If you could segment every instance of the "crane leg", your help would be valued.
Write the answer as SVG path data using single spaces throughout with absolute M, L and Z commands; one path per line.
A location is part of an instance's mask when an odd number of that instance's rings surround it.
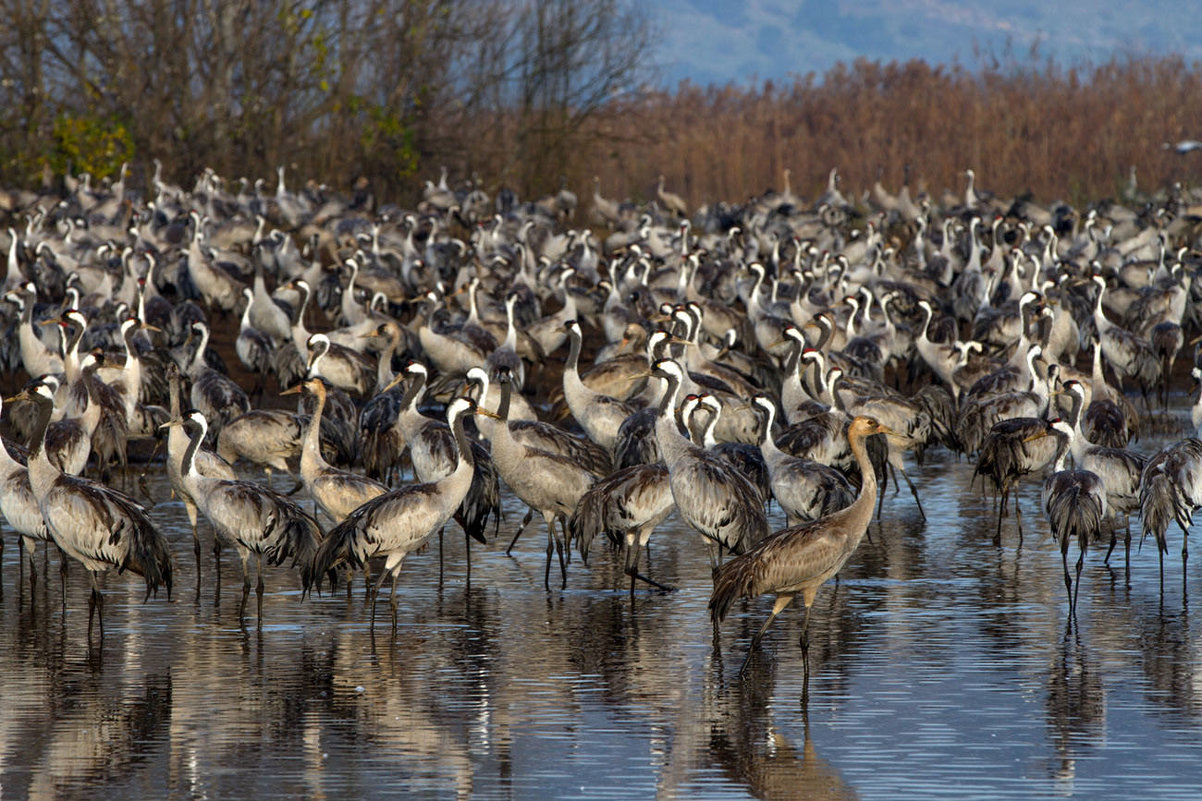
M 744 676 L 752 654 L 758 649 L 763 636 L 771 624 L 776 618 L 789 604 L 793 600 L 794 594 L 783 594 L 777 596 L 771 613 L 760 629 L 753 637 L 749 646 L 748 652 L 740 668 L 739 673 L 740 679 Z M 807 609 L 807 621 L 808 619 L 808 607 Z
M 1062 563 L 1064 575 L 1064 582 L 1066 587 L 1066 591 L 1070 605 L 1070 611 L 1069 616 L 1071 621 L 1075 614 L 1075 597 L 1073 592 L 1072 581 L 1070 577 L 1069 570 L 1067 563 L 1067 547 L 1062 547 Z
M 638 571 L 639 554 L 641 547 L 638 541 L 631 542 L 627 540 L 626 571 L 630 578 L 630 592 L 632 600 L 634 596 L 635 580 L 640 580 L 664 592 L 673 592 L 675 588 L 661 583 L 643 574 Z
M 200 598 L 201 572 L 201 543 L 195 519 L 192 522 L 192 533 L 193 539 L 196 574 L 196 587 L 194 603 L 199 604 Z
M 220 602 L 221 578 L 221 554 L 222 548 L 220 538 L 214 529 L 213 553 L 215 562 L 215 584 L 214 607 L 218 609 Z
M 374 626 L 376 614 L 376 608 L 379 592 L 389 572 L 386 568 L 380 575 L 370 593 L 371 602 L 370 623 L 370 628 L 374 633 Z
M 244 617 L 246 604 L 251 590 L 251 583 L 249 571 L 249 550 L 242 557 L 243 589 L 238 612 L 239 623 L 241 623 Z
M 100 637 L 102 643 L 104 638 L 103 615 L 103 597 L 100 590 L 99 581 L 99 576 L 95 573 L 91 573 L 90 577 L 92 586 L 89 602 L 88 642 L 92 641 L 93 622 L 93 614 L 94 612 L 99 625 Z
M 1021 513 L 1019 493 L 1016 487 L 1014 495 L 1014 508 L 1018 532 L 1019 542 L 1018 544 L 1020 548 L 1023 544 L 1022 518 Z
M 804 709 L 808 704 L 808 694 L 810 674 L 808 658 L 809 650 L 809 646 L 808 625 L 812 608 L 812 604 L 806 607 L 800 638 L 800 644 L 802 652 L 803 662 L 803 685 L 801 701 Z
M 392 571 L 392 576 L 390 600 L 392 627 L 394 635 L 397 628 L 398 622 L 397 591 L 399 575 L 399 569 Z
M 512 549 L 526 528 L 532 520 L 534 512 L 532 508 L 529 507 L 518 529 L 507 548 L 505 553 L 508 557 Z
M 564 550 L 565 550 L 563 538 L 558 537 L 555 532 L 555 520 L 560 519 L 558 516 L 549 522 L 549 529 L 551 537 L 555 543 L 555 547 L 561 572 L 561 589 L 566 589 L 566 564 Z
M 60 586 L 62 593 L 62 602 L 63 610 L 66 611 L 66 601 L 67 595 L 66 586 L 68 570 L 68 561 L 65 553 L 59 547 L 59 562 Z M 47 554 L 49 549 L 47 546 Z
M 906 482 L 915 501 L 921 517 L 924 521 L 927 519 L 918 494 L 916 487 L 903 467 L 901 473 Z
M 1000 502 L 998 506 L 998 513 L 997 524 L 994 539 L 994 545 L 1000 546 L 1001 542 L 1001 537 L 1002 521 L 1006 506 L 1008 495 L 1008 488 L 1003 486 Z
M 1075 567 L 1075 585 L 1073 591 L 1071 610 L 1071 616 L 1075 619 L 1078 598 L 1081 581 L 1081 576 L 1086 548 L 1082 547 L 1077 561 Z
M 262 565 L 263 557 L 260 553 L 257 558 L 257 582 L 256 586 L 257 606 L 257 628 L 261 630 L 262 626 L 264 587 Z

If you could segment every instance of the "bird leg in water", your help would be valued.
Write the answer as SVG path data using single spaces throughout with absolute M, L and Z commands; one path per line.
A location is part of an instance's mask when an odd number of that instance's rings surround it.
M 794 594 L 788 593 L 777 596 L 771 613 L 760 629 L 753 637 L 749 646 L 748 652 L 741 666 L 738 674 L 740 678 L 744 677 L 747 668 L 752 655 L 759 647 L 762 638 L 773 621 L 793 600 Z M 807 606 L 807 622 L 809 609 Z
M 664 592 L 672 592 L 675 588 L 660 583 L 638 572 L 638 566 L 640 551 L 640 546 L 636 538 L 627 534 L 626 541 L 625 573 L 630 577 L 630 595 L 633 602 L 636 578 Z
M 392 630 L 395 634 L 398 624 L 397 590 L 399 575 L 399 569 L 393 571 L 392 576 L 390 601 L 392 624 Z
M 88 641 L 91 642 L 93 629 L 93 616 L 94 612 L 99 624 L 100 636 L 101 643 L 104 639 L 103 616 L 103 597 L 101 593 L 99 582 L 99 575 L 93 571 L 90 575 L 92 588 L 89 600 Z
M 257 629 L 261 630 L 262 626 L 264 587 L 262 567 L 263 556 L 260 553 L 257 557 L 257 582 L 256 586 L 257 606 Z
M 534 512 L 533 508 L 528 508 L 526 513 L 518 529 L 506 550 L 506 555 L 509 556 L 512 549 L 521 535 L 532 520 Z
M 371 602 L 370 622 L 369 625 L 370 629 L 374 634 L 374 626 L 376 615 L 376 607 L 378 599 L 378 595 L 383 583 L 389 574 L 389 570 L 385 569 L 381 573 L 370 594 Z
M 558 516 L 546 518 L 548 533 L 548 540 L 546 553 L 545 576 L 545 587 L 549 592 L 549 578 L 553 551 L 557 554 L 561 571 L 562 583 L 561 588 L 566 588 L 566 568 L 563 551 L 563 544 L 556 535 L 554 523 Z
M 220 602 L 221 576 L 221 561 L 220 557 L 222 549 L 220 539 L 216 531 L 214 529 L 214 536 L 213 551 L 215 562 L 215 586 L 214 607 L 218 609 Z
M 808 661 L 809 646 L 808 625 L 812 608 L 812 603 L 806 607 L 800 638 L 800 646 L 802 651 L 803 661 L 803 699 L 808 699 L 809 666 Z
M 927 519 L 918 494 L 916 487 L 903 467 L 901 473 L 907 484 L 916 503 L 921 517 L 924 521 Z

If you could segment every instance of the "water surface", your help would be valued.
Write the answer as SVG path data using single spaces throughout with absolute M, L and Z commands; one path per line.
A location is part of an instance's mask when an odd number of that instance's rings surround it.
M 220 608 L 214 609 L 212 557 L 205 553 L 199 604 L 187 520 L 163 481 L 149 477 L 155 520 L 170 540 L 178 559 L 176 594 L 143 602 L 138 578 L 111 575 L 106 586 L 106 636 L 100 648 L 86 643 L 88 582 L 77 564 L 70 569 L 64 613 L 55 556 L 33 594 L 19 582 L 15 543 L 7 533 L 0 612 L 0 795 L 7 798 L 109 797 L 748 798 L 1196 798 L 1202 785 L 1200 622 L 1187 601 L 1200 591 L 1191 568 L 1183 589 L 1179 532 L 1173 535 L 1161 594 L 1154 546 L 1132 552 L 1130 585 L 1123 576 L 1121 546 L 1107 569 L 1098 550 L 1087 557 L 1076 627 L 1069 627 L 1059 552 L 1038 509 L 1038 485 L 1023 485 L 1026 537 L 1021 549 L 1011 521 L 995 546 L 992 498 L 970 487 L 972 464 L 936 450 L 914 471 L 928 517 L 924 524 L 908 494 L 886 495 L 883 517 L 834 583 L 820 592 L 811 621 L 811 682 L 802 706 L 801 606 L 781 614 L 742 681 L 735 676 L 750 638 L 771 608 L 768 597 L 734 607 L 715 644 L 707 614 L 709 563 L 700 539 L 673 517 L 653 535 L 649 574 L 681 589 L 670 595 L 639 590 L 632 605 L 618 557 L 596 546 L 589 566 L 573 558 L 566 590 L 543 590 L 544 530 L 531 530 L 507 558 L 503 551 L 524 510 L 512 501 L 496 542 L 473 548 L 471 582 L 466 581 L 463 535 L 448 529 L 441 578 L 437 543 L 407 561 L 399 593 L 399 627 L 392 635 L 385 606 L 372 636 L 360 583 L 349 600 L 342 592 L 302 600 L 296 571 L 268 568 L 263 630 L 235 619 L 241 580 L 227 551 Z M 1150 453 L 1158 444 L 1150 438 L 1135 447 Z

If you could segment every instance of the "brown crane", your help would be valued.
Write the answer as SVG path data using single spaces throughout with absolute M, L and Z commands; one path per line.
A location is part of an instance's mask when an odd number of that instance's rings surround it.
M 866 451 L 865 439 L 872 435 L 893 433 L 873 418 L 860 416 L 854 419 L 848 429 L 848 440 L 864 480 L 855 501 L 848 507 L 819 519 L 779 530 L 744 553 L 718 567 L 709 606 L 715 626 L 722 622 L 735 600 L 747 597 L 754 598 L 769 592 L 777 595 L 771 614 L 754 637 L 739 672 L 742 676 L 750 659 L 773 620 L 786 608 L 797 594 L 801 594 L 806 610 L 801 637 L 806 686 L 808 687 L 808 623 L 813 602 L 820 587 L 838 572 L 858 546 L 866 531 L 877 499 L 877 480 Z

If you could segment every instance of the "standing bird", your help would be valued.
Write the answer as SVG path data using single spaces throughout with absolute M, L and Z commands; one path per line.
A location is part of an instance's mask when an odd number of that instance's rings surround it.
M 740 473 L 720 457 L 691 442 L 681 434 L 674 415 L 683 372 L 678 362 L 662 358 L 653 365 L 652 374 L 668 383 L 660 404 L 656 424 L 657 442 L 669 471 L 672 494 L 682 517 L 710 543 L 711 565 L 718 565 L 723 547 L 733 553 L 740 553 L 767 536 L 768 525 L 759 491 Z
M 50 535 L 63 552 L 81 562 L 90 574 L 92 589 L 89 599 L 88 639 L 92 636 L 94 615 L 99 622 L 100 636 L 103 641 L 103 598 L 100 587 L 100 576 L 114 566 L 121 572 L 128 570 L 143 577 L 147 588 L 146 599 L 162 585 L 171 596 L 173 566 L 166 540 L 154 527 L 144 509 L 129 497 L 100 483 L 62 473 L 46 456 L 45 434 L 53 408 L 53 392 L 42 382 L 26 389 L 13 399 L 31 400 L 36 404 L 37 417 L 28 464 L 30 486 Z
M 1151 532 L 1155 536 L 1159 555 L 1160 583 L 1163 591 L 1163 557 L 1167 550 L 1167 529 L 1175 521 L 1183 531 L 1182 558 L 1183 588 L 1186 581 L 1186 566 L 1188 558 L 1188 535 L 1193 512 L 1202 506 L 1202 439 L 1187 438 L 1164 448 L 1148 460 L 1141 475 L 1140 486 L 1140 509 L 1144 538 Z
M 379 590 L 387 576 L 392 576 L 391 608 L 393 629 L 397 624 L 396 587 L 402 563 L 406 555 L 422 547 L 436 531 L 441 530 L 464 501 L 472 482 L 474 471 L 474 455 L 464 431 L 464 417 L 475 410 L 475 404 L 467 398 L 455 398 L 447 407 L 447 421 L 453 435 L 455 466 L 451 473 L 435 481 L 409 485 L 375 497 L 357 508 L 332 530 L 303 569 L 303 581 L 306 594 L 315 586 L 319 588 L 323 576 L 344 560 L 353 568 L 360 568 L 374 556 L 385 556 L 386 562 L 372 594 L 371 622 L 374 627 L 376 602 Z
M 788 606 L 796 594 L 801 593 L 806 610 L 801 637 L 805 681 L 808 688 L 808 624 L 813 603 L 819 588 L 839 571 L 858 546 L 866 531 L 876 503 L 877 480 L 865 447 L 865 438 L 877 434 L 888 434 L 889 430 L 874 419 L 862 416 L 854 419 L 848 429 L 848 440 L 862 476 L 862 484 L 854 502 L 846 508 L 820 519 L 778 531 L 748 551 L 718 568 L 709 607 L 715 627 L 722 622 L 735 600 L 771 592 L 777 595 L 771 614 L 754 637 L 739 673 L 743 675 L 752 654 L 775 617 Z
M 187 437 L 181 426 L 172 426 L 167 433 L 167 456 L 166 460 L 168 476 L 173 489 L 179 496 L 183 504 L 191 526 L 196 564 L 196 600 L 199 601 L 201 578 L 201 542 L 198 531 L 198 505 L 188 492 L 183 480 L 183 459 L 188 443 Z M 203 475 L 211 478 L 234 479 L 238 477 L 228 461 L 211 451 L 201 447 L 193 456 L 197 470 Z M 181 420 L 180 395 L 180 378 L 178 368 L 173 364 L 168 366 L 170 420 Z M 214 553 L 219 554 L 220 545 L 214 534 Z M 217 571 L 220 564 L 218 558 Z
M 502 399 L 497 415 L 499 421 L 491 431 L 491 453 L 499 475 L 520 500 L 543 515 L 548 531 L 544 584 L 548 591 L 552 554 L 557 553 L 561 570 L 562 587 L 566 587 L 565 551 L 568 545 L 567 519 L 576 509 L 583 495 L 602 475 L 592 472 L 572 457 L 524 444 L 515 439 L 508 426 L 508 411 L 510 403 L 511 379 L 507 368 L 501 368 L 498 379 L 502 389 Z M 557 521 L 565 530 L 561 541 L 556 535 L 555 526 Z
M 1045 480 L 1042 497 L 1043 505 L 1061 551 L 1065 582 L 1070 604 L 1070 621 L 1075 618 L 1081 571 L 1090 539 L 1100 536 L 1102 523 L 1107 513 L 1106 492 L 1101 477 L 1086 469 L 1065 469 L 1065 461 L 1073 436 L 1073 427 L 1064 420 L 1056 420 L 1048 423 L 1044 432 L 1031 435 L 1033 440 L 1048 436 L 1056 437 L 1055 471 Z M 1069 544 L 1075 538 L 1080 552 L 1075 566 L 1076 588 L 1070 578 L 1067 560 Z
M 779 449 L 773 440 L 772 431 L 776 408 L 772 400 L 763 395 L 757 395 L 752 402 L 766 411 L 766 420 L 760 446 L 770 477 L 772 493 L 787 515 L 787 526 L 795 526 L 805 521 L 813 520 L 846 507 L 853 501 L 854 495 L 851 485 L 843 474 L 831 467 L 811 460 L 790 456 Z
M 208 366 L 204 358 L 210 336 L 209 327 L 201 322 L 194 322 L 191 327 L 192 334 L 199 336 L 200 343 L 186 369 L 192 381 L 191 396 L 192 406 L 214 422 L 212 435 L 215 442 L 226 423 L 251 410 L 249 399 L 240 386 L 227 376 Z
M 568 529 L 576 540 L 583 559 L 587 562 L 589 547 L 598 534 L 605 533 L 615 545 L 622 544 L 625 552 L 624 571 L 630 578 L 630 594 L 633 599 L 636 578 L 666 592 L 674 589 L 640 573 L 638 567 L 640 552 L 647 546 L 651 533 L 675 508 L 669 481 L 669 472 L 663 464 L 640 464 L 621 469 L 596 482 L 581 498 L 568 523 Z
M 257 557 L 257 625 L 261 629 L 264 586 L 262 570 L 264 556 L 273 567 L 291 556 L 294 564 L 309 564 L 321 538 L 320 531 L 315 521 L 294 503 L 263 485 L 250 481 L 206 477 L 197 469 L 196 454 L 207 433 L 208 423 L 201 411 L 189 410 L 178 420 L 164 424 L 169 427 L 183 425 L 190 438 L 181 465 L 183 483 L 188 493 L 213 526 L 219 539 L 223 539 L 237 549 L 242 566 L 244 581 L 238 615 L 241 622 L 251 587 L 249 563 L 252 554 Z
M 49 544 L 53 542 L 42 515 L 37 499 L 33 494 L 26 465 L 15 460 L 4 444 L 0 442 L 0 513 L 20 537 L 21 546 L 28 554 L 30 573 L 30 584 L 31 598 L 36 588 L 37 572 L 34 565 L 35 543 L 40 540 Z
M 323 512 L 336 524 L 365 502 L 386 492 L 387 488 L 379 482 L 361 475 L 331 467 L 321 455 L 320 428 L 326 401 L 327 390 L 324 380 L 319 377 L 313 377 L 294 387 L 284 391 L 283 395 L 296 394 L 303 391 L 312 395 L 316 401 L 316 406 L 306 426 L 302 444 L 301 467 L 300 471 L 302 482 Z
M 1014 417 L 994 424 L 985 438 L 973 476 L 982 475 L 989 477 L 1001 494 L 994 544 L 1000 544 L 1002 519 L 1006 513 L 1010 496 L 1014 492 L 1014 503 L 1020 547 L 1023 539 L 1017 484 L 1020 479 L 1043 468 L 1053 460 L 1056 452 L 1055 444 L 1034 436 L 1045 430 L 1046 421 L 1040 418 L 1028 417 Z

